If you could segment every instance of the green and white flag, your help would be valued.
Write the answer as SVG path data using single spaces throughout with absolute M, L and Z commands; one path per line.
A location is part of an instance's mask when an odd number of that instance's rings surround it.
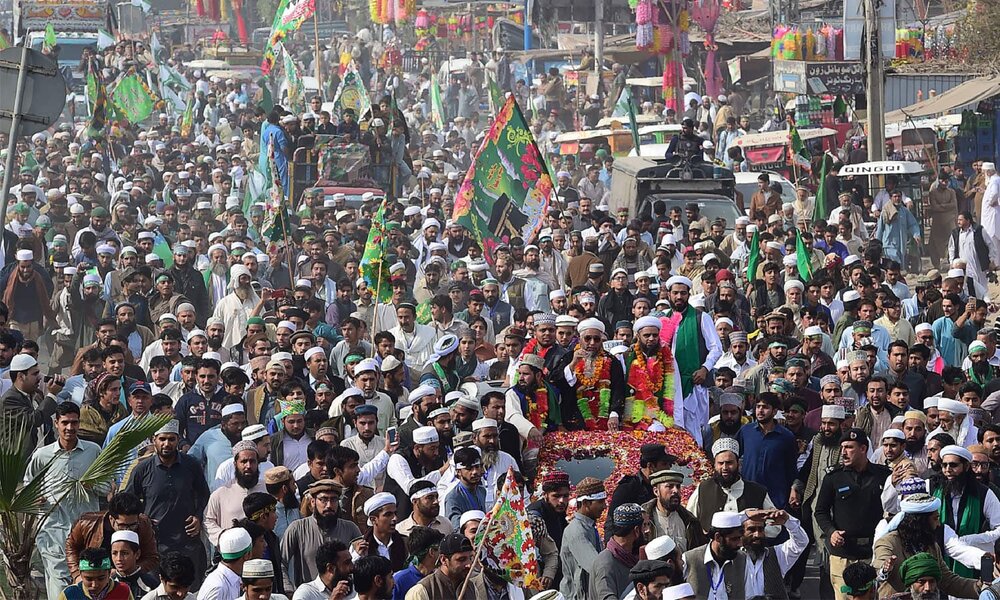
M 110 95 L 111 101 L 118 113 L 133 124 L 140 123 L 149 117 L 153 113 L 156 98 L 144 80 L 133 69 L 118 81 Z
M 442 100 L 441 91 L 436 78 L 436 75 L 432 74 L 430 84 L 431 119 L 434 124 L 439 130 L 443 130 L 445 121 L 443 104 Z
M 355 120 L 359 121 L 371 108 L 371 101 L 358 70 L 356 63 L 352 60 L 347 66 L 333 99 L 333 116 L 337 123 L 342 122 L 344 109 L 352 109 L 355 113 Z
M 97 46 L 99 50 L 103 50 L 112 46 L 116 44 L 114 37 L 108 32 L 104 29 L 98 29 L 97 34 Z
M 281 52 L 283 59 L 283 65 L 287 87 L 287 96 L 284 100 L 285 106 L 294 113 L 300 113 L 304 112 L 305 106 L 302 79 L 298 68 L 289 52 L 281 45 Z

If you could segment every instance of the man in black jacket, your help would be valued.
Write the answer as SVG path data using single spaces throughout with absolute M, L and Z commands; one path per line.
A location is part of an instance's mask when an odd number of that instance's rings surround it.
M 174 277 L 175 291 L 179 294 L 189 299 L 196 309 L 196 322 L 200 327 L 204 327 L 206 320 L 213 312 L 210 303 L 204 277 L 200 272 L 195 269 L 191 263 L 191 251 L 180 242 L 174 245 L 174 264 L 168 272 Z

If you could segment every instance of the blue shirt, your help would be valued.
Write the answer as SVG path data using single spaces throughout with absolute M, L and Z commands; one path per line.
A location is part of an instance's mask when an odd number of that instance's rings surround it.
M 850 253 L 846 245 L 839 241 L 835 240 L 832 246 L 828 245 L 824 239 L 814 240 L 814 247 L 819 249 L 826 254 L 834 253 L 842 259 L 846 259 Z
M 461 515 L 469 510 L 477 510 L 485 512 L 487 508 L 486 504 L 487 494 L 485 489 L 481 484 L 473 490 L 469 490 L 460 481 L 446 496 L 444 504 L 443 516 L 449 519 L 455 531 L 459 531 Z
M 221 426 L 217 425 L 207 430 L 199 436 L 187 453 L 194 458 L 203 466 L 207 483 L 211 484 L 214 480 L 219 466 L 228 459 L 232 457 L 232 444 L 221 430 Z
M 404 600 L 406 593 L 418 583 L 424 576 L 415 566 L 411 564 L 407 568 L 397 572 L 393 576 L 395 583 L 393 593 L 392 600 Z
M 742 450 L 741 463 L 742 478 L 764 486 L 776 507 L 783 508 L 787 504 L 788 494 L 796 475 L 796 461 L 798 452 L 794 434 L 779 424 L 772 431 L 765 434 L 756 421 L 741 427 L 736 436 Z

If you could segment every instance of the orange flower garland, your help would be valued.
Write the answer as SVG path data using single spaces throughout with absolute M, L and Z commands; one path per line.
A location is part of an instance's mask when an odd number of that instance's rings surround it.
M 591 431 L 606 429 L 609 412 L 611 392 L 611 357 L 602 353 L 595 357 L 593 371 L 588 375 L 585 360 L 580 359 L 575 362 L 572 369 L 577 380 L 577 404 L 584 421 L 586 430 Z M 578 343 L 577 349 L 581 348 Z

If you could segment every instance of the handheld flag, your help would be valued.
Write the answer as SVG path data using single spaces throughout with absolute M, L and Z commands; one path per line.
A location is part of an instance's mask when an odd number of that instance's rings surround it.
M 152 114 L 156 100 L 155 96 L 144 79 L 137 74 L 135 69 L 131 69 L 125 76 L 120 79 L 110 94 L 110 98 L 117 112 L 131 123 L 134 124 L 142 122 Z
M 339 124 L 343 120 L 343 109 L 352 109 L 355 113 L 356 119 L 360 120 L 371 108 L 371 102 L 355 62 L 353 60 L 348 63 L 333 99 L 333 116 Z
M 53 26 L 51 22 L 46 24 L 44 36 L 43 41 L 44 47 L 50 50 L 56 46 L 57 42 L 56 34 Z
M 294 113 L 301 113 L 305 106 L 302 81 L 299 70 L 287 49 L 281 43 L 280 47 L 283 60 L 283 64 L 287 86 L 287 94 L 286 103 L 289 109 Z
M 91 58 L 87 63 L 86 84 L 86 90 L 91 110 L 91 116 L 87 130 L 87 136 L 92 138 L 101 133 L 107 125 L 108 117 L 108 98 L 105 85 L 95 59 Z
M 273 145 L 269 145 L 267 150 L 268 162 L 271 173 L 271 179 L 272 183 L 265 207 L 264 219 L 261 225 L 261 235 L 274 244 L 285 237 L 289 227 L 289 219 L 287 209 L 284 200 L 284 192 L 274 159 L 274 150 Z
M 641 156 L 640 142 L 637 123 L 634 99 L 632 97 L 631 93 L 629 93 L 628 102 L 628 114 L 630 125 L 631 135 L 637 156 Z
M 444 111 L 440 87 L 437 82 L 436 75 L 432 74 L 430 84 L 431 119 L 435 126 L 440 130 L 444 128 Z
M 807 171 L 811 171 L 810 155 L 796 127 L 792 126 L 789 132 L 790 162 L 799 168 Z
M 485 521 L 476 534 L 475 545 L 482 547 L 482 563 L 516 587 L 524 589 L 535 588 L 538 584 L 538 554 L 523 497 L 514 479 L 513 470 L 509 467 L 503 487 Z
M 263 54 L 263 58 L 261 67 L 263 74 L 269 75 L 276 61 L 276 45 L 282 41 L 287 35 L 299 29 L 303 22 L 314 15 L 316 8 L 315 0 L 281 0 L 276 11 L 275 16 Z
M 759 231 L 754 231 L 751 240 L 747 265 L 746 280 L 748 283 L 756 280 L 757 269 L 760 261 L 760 242 Z
M 802 240 L 800 232 L 796 228 L 796 262 L 800 278 L 804 282 L 810 281 L 812 277 L 812 268 L 810 258 L 810 254 Z
M 490 110 L 497 113 L 503 104 L 504 95 L 490 71 L 486 72 L 487 85 L 489 93 Z
M 821 219 L 826 219 L 829 215 L 827 193 L 825 182 L 828 171 L 832 168 L 832 158 L 824 153 L 820 166 L 820 174 L 818 187 L 815 199 L 813 215 L 813 221 Z
M 552 181 L 542 155 L 514 96 L 510 95 L 497 115 L 482 144 L 476 152 L 455 200 L 452 218 L 474 234 L 488 260 L 492 261 L 495 248 L 516 236 L 527 240 L 541 227 L 553 193 Z
M 385 218 L 387 198 L 383 198 L 376 213 L 372 219 L 372 223 L 359 266 L 359 270 L 369 289 L 378 294 L 377 302 L 387 303 L 391 301 L 392 293 L 392 288 L 389 284 L 390 275 L 388 262 L 386 258 L 386 247 L 388 243 L 387 231 L 385 227 Z

